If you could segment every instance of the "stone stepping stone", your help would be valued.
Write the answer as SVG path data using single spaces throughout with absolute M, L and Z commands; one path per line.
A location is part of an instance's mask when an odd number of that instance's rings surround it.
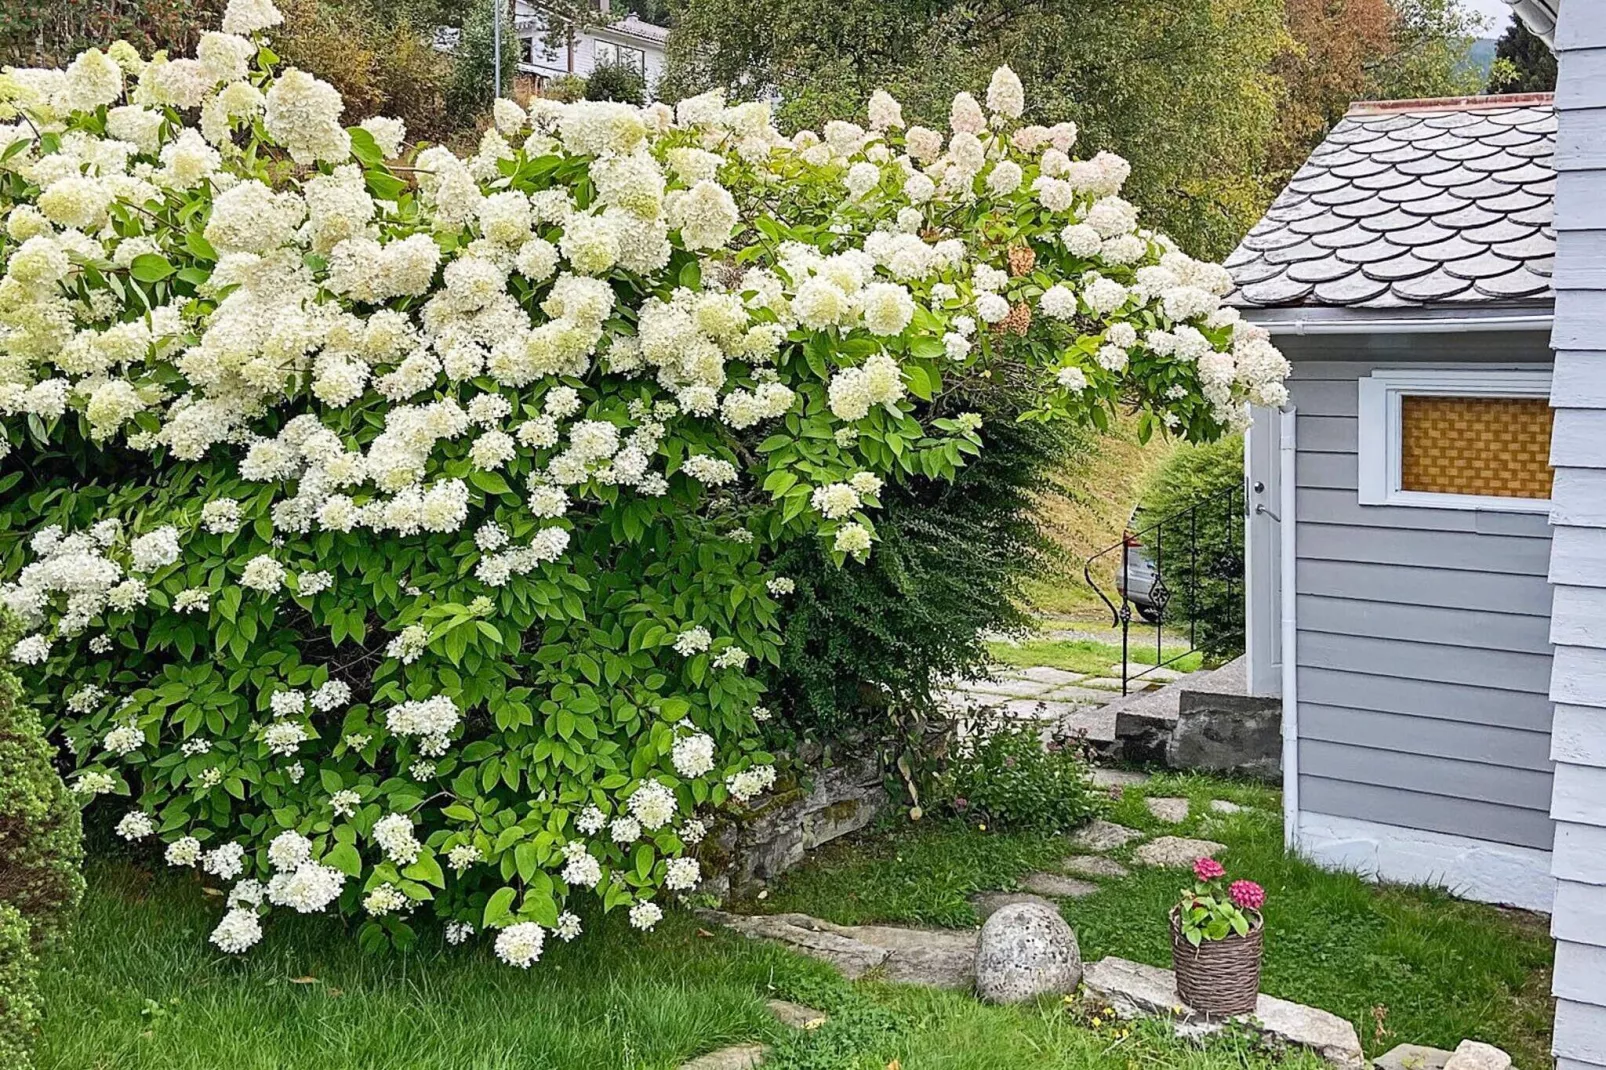
M 753 938 L 771 939 L 786 944 L 799 952 L 832 964 L 852 981 L 873 971 L 886 980 L 937 987 L 965 989 L 973 985 L 977 932 L 971 931 L 931 930 L 885 926 L 842 926 L 802 914 L 742 915 L 716 911 L 702 911 L 700 917 Z
M 1049 701 L 1085 704 L 1102 704 L 1108 701 L 1108 693 L 1103 690 L 1096 690 L 1083 686 L 1062 686 L 1048 691 L 1039 697 Z
M 1181 797 L 1149 797 L 1144 799 L 1145 806 L 1156 819 L 1172 824 L 1178 824 L 1186 821 L 1189 815 L 1189 800 Z
M 1378 1070 L 1443 1070 L 1453 1053 L 1449 1050 L 1414 1044 L 1401 1044 L 1373 1060 L 1373 1066 Z
M 1165 1016 L 1178 1020 L 1177 1031 L 1195 1035 L 1220 1031 L 1225 1023 L 1191 1012 L 1177 994 L 1174 974 L 1168 970 L 1110 956 L 1085 967 L 1083 982 L 1090 995 L 1110 1006 L 1118 1016 L 1126 1019 L 1152 1015 Z M 1365 1070 L 1365 1058 L 1354 1025 L 1330 1012 L 1261 994 L 1252 1016 L 1239 1017 L 1234 1020 L 1283 1043 L 1312 1051 L 1331 1064 L 1350 1070 Z
M 995 680 L 977 680 L 968 682 L 964 689 L 975 694 L 1016 698 L 1036 696 L 1050 689 L 1055 685 L 1039 681 L 1006 676 Z
M 1167 667 L 1155 667 L 1140 663 L 1131 663 L 1127 666 L 1126 675 L 1130 678 L 1135 678 L 1141 675 L 1142 679 L 1166 683 L 1181 679 L 1186 673 Z M 1122 663 L 1116 663 L 1109 668 L 1108 674 L 1118 680 L 1122 677 Z
M 1078 682 L 1090 675 L 1048 666 L 1034 666 L 1020 670 L 1016 675 L 1021 678 L 1040 682 L 1044 684 L 1059 687 Z
M 714 1051 L 681 1064 L 680 1070 L 753 1070 L 763 1065 L 770 1051 L 767 1045 L 753 1043 L 731 1046 Z
M 1162 836 L 1138 847 L 1133 855 L 1134 861 L 1145 865 L 1169 868 L 1189 868 L 1200 858 L 1211 857 L 1226 850 L 1226 845 L 1215 841 L 1169 836 Z
M 1081 898 L 1097 893 L 1100 889 L 1097 884 L 1053 873 L 1037 872 L 1023 878 L 1022 885 L 1027 891 L 1051 898 Z
M 1139 785 L 1147 782 L 1150 778 L 1149 774 L 1141 772 L 1115 769 L 1096 768 L 1091 771 L 1091 782 L 1093 786 L 1101 788 L 1120 787 Z
M 1034 903 L 1057 909 L 1052 901 L 1042 896 L 1023 892 L 987 892 L 972 896 L 969 901 L 982 922 L 1004 907 L 1020 903 Z
M 1079 830 L 1070 837 L 1070 841 L 1073 845 L 1092 851 L 1105 851 L 1122 847 L 1135 839 L 1142 838 L 1143 834 L 1135 829 L 1099 819 Z
M 829 1018 L 822 1012 L 810 1007 L 789 1001 L 777 999 L 769 999 L 766 1004 L 768 1011 L 782 1024 L 798 1030 L 813 1030 L 824 1024 Z
M 1129 869 L 1112 859 L 1097 855 L 1072 855 L 1062 860 L 1059 867 L 1066 873 L 1092 878 L 1104 878 L 1119 879 L 1129 876 Z
M 1212 811 L 1219 814 L 1235 814 L 1243 812 L 1248 808 L 1230 801 L 1229 800 L 1210 800 L 1209 806 Z
M 1080 686 L 1103 691 L 1120 691 L 1123 683 L 1119 678 L 1097 677 L 1092 677 L 1081 681 Z M 1138 681 L 1132 681 L 1129 686 L 1136 691 Z
M 1468 1039 L 1464 1039 L 1450 1056 L 1445 1065 L 1444 1070 L 1511 1070 L 1512 1062 L 1510 1055 L 1503 1050 L 1483 1042 Z

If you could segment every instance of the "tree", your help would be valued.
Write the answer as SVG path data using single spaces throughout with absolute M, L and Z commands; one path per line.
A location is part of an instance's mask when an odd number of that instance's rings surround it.
M 930 0 L 870 0 L 852 5 L 830 0 L 680 0 L 661 95 L 667 99 L 719 85 L 746 99 L 777 92 L 782 129 L 815 125 L 826 116 L 861 114 L 871 91 L 883 86 L 901 99 L 907 119 L 946 129 L 948 101 L 956 90 L 981 88 L 992 68 L 1005 62 L 1036 88 L 1028 120 L 1046 124 L 1072 118 L 1081 128 L 1079 151 L 1118 150 L 1134 165 L 1127 189 L 1145 208 L 1144 222 L 1168 230 L 1193 253 L 1219 255 L 1232 247 L 1273 192 L 1260 173 L 1264 150 L 1276 123 L 1277 86 L 1267 67 L 1286 45 L 1281 0 L 1180 0 L 1164 4 L 1125 0 L 1069 5 L 1053 0 L 987 0 L 959 7 Z
M 461 23 L 451 76 L 443 88 L 448 112 L 458 116 L 479 116 L 489 108 L 494 98 L 494 52 L 495 36 L 492 16 L 483 3 L 476 3 L 469 8 Z M 518 41 L 507 7 L 499 6 L 503 21 L 501 29 L 501 83 L 504 96 L 510 96 L 518 65 Z
M 1505 32 L 1497 43 L 1495 60 L 1486 89 L 1492 93 L 1550 92 L 1555 89 L 1557 77 L 1557 61 L 1554 52 L 1539 38 L 1530 31 L 1520 18 L 1513 16 Z

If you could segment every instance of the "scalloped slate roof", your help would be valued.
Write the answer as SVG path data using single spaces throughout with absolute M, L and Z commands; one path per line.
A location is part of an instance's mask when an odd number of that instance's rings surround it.
M 1237 287 L 1227 301 L 1242 308 L 1326 306 L 1391 309 L 1474 303 L 1528 305 L 1552 302 L 1555 115 L 1549 93 L 1354 104 L 1226 261 Z

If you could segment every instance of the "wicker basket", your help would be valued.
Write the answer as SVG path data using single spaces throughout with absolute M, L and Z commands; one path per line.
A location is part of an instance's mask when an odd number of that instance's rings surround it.
M 1178 993 L 1185 1004 L 1196 1011 L 1214 1015 L 1250 1014 L 1255 1008 L 1260 988 L 1262 950 L 1262 921 L 1257 918 L 1246 936 L 1232 934 L 1221 940 L 1205 940 L 1196 948 L 1182 934 L 1178 913 L 1174 908 L 1170 917 L 1173 957 Z

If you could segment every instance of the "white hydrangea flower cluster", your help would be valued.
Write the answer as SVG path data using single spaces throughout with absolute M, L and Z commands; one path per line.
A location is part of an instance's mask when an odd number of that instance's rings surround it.
M 83 53 L 65 71 L 7 70 L 0 147 L 0 449 L 124 450 L 148 463 L 150 481 L 110 489 L 101 519 L 41 524 L 23 560 L 0 575 L 0 601 L 26 629 L 8 650 L 83 759 L 71 782 L 86 798 L 129 789 L 138 805 L 116 823 L 125 840 L 149 839 L 172 799 L 232 798 L 230 817 L 163 832 L 165 858 L 237 884 L 211 942 L 235 954 L 260 941 L 263 910 L 329 910 L 353 879 L 374 916 L 424 909 L 404 881 L 371 879 L 376 865 L 445 869 L 443 903 L 494 890 L 518 846 L 474 831 L 482 817 L 515 810 L 590 838 L 544 849 L 544 868 L 572 889 L 599 887 L 645 841 L 667 859 L 660 880 L 632 892 L 631 924 L 647 930 L 663 916 L 653 890 L 689 891 L 702 874 L 681 852 L 707 831 L 676 799 L 687 781 L 747 803 L 776 783 L 773 765 L 744 765 L 742 739 L 769 717 L 757 668 L 775 653 L 774 603 L 797 585 L 761 569 L 776 542 L 809 534 L 844 563 L 871 553 L 884 479 L 949 478 L 982 441 L 974 413 L 937 419 L 925 404 L 946 381 L 986 375 L 1002 353 L 1026 368 L 1042 415 L 1078 420 L 1133 398 L 1180 434 L 1202 439 L 1241 422 L 1244 401 L 1280 405 L 1287 365 L 1265 334 L 1220 304 L 1231 280 L 1148 229 L 1121 192 L 1130 167 L 1111 152 L 1075 160 L 1076 125 L 1025 126 L 1026 89 L 1006 67 L 978 97 L 958 94 L 944 131 L 906 124 L 899 101 L 878 91 L 865 118 L 782 137 L 765 102 L 729 104 L 716 91 L 666 106 L 500 101 L 476 152 L 410 148 L 402 122 L 378 116 L 347 129 L 338 92 L 307 71 L 268 68 L 263 33 L 284 21 L 271 0 L 229 0 L 220 31 L 203 34 L 193 57 L 141 56 L 126 43 Z M 548 933 L 572 940 L 579 920 L 556 901 L 550 913 L 515 904 L 491 925 L 501 959 L 529 967 Z M 203 728 L 146 696 L 207 688 L 211 708 L 267 703 Z M 196 673 L 148 681 L 115 700 L 104 688 L 171 649 Z M 278 813 L 287 800 L 340 833 L 310 825 L 247 838 L 241 820 Z M 617 782 L 586 763 L 607 748 L 646 764 Z M 635 687 L 676 729 L 608 704 Z M 438 771 L 452 767 L 453 802 L 419 801 Z M 1031 221 L 1005 246 L 982 223 L 996 216 Z M 336 647 L 312 667 L 300 651 Z

